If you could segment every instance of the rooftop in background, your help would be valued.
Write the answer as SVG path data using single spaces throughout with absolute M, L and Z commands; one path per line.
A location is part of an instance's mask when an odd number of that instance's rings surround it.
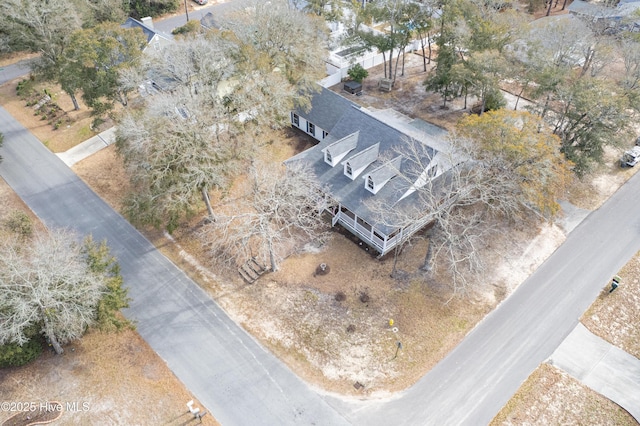
M 148 45 L 151 45 L 157 43 L 162 43 L 171 41 L 173 38 L 173 36 L 160 31 L 155 30 L 154 27 L 153 22 L 151 17 L 147 17 L 143 18 L 139 21 L 133 18 L 129 17 L 126 22 L 121 25 L 122 28 L 140 28 L 146 36 Z

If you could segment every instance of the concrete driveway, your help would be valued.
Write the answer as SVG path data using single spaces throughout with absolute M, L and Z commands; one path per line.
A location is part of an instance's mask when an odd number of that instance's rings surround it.
M 618 404 L 640 422 L 640 360 L 593 334 L 580 322 L 576 327 L 555 351 L 547 362 L 563 370 L 587 386 Z

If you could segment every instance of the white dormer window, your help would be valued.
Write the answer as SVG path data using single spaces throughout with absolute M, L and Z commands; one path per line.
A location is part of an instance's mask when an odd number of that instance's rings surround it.
M 374 194 L 376 194 L 392 179 L 397 175 L 400 169 L 402 160 L 402 156 L 397 156 L 397 157 L 372 170 L 364 176 L 365 184 L 365 189 Z
M 356 132 L 330 144 L 321 150 L 324 155 L 324 159 L 326 163 L 333 167 L 339 162 L 351 151 L 356 147 L 358 139 L 359 132 Z
M 312 123 L 308 122 L 307 125 L 307 132 L 311 135 L 315 136 L 315 125 Z
M 341 163 L 344 165 L 344 174 L 352 180 L 359 176 L 365 169 L 377 159 L 379 150 L 379 142 L 353 155 Z

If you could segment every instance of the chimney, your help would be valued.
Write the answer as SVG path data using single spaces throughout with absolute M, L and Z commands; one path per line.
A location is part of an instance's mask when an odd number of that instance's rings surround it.
M 149 28 L 152 29 L 154 29 L 153 20 L 152 22 L 152 17 L 148 16 L 149 17 L 145 17 L 141 18 L 141 22 Z

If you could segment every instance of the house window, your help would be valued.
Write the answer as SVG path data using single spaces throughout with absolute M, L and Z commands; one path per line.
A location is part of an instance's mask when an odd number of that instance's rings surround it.
M 293 124 L 297 127 L 299 127 L 299 116 L 297 114 L 293 113 L 292 116 L 292 120 Z
M 332 162 L 332 157 L 329 151 L 327 151 L 329 150 L 325 151 L 326 161 L 327 162 L 330 164 L 334 164 Z
M 346 173 L 348 176 L 352 176 L 352 170 L 351 166 L 347 161 L 346 166 Z
M 315 125 L 312 123 L 308 122 L 307 125 L 307 132 L 312 135 L 315 135 Z
M 374 184 L 373 180 L 371 176 L 368 176 L 367 179 L 367 187 L 372 190 L 374 190 Z
M 327 137 L 328 136 L 328 132 L 327 132 L 323 130 L 322 135 L 322 137 L 323 139 Z

